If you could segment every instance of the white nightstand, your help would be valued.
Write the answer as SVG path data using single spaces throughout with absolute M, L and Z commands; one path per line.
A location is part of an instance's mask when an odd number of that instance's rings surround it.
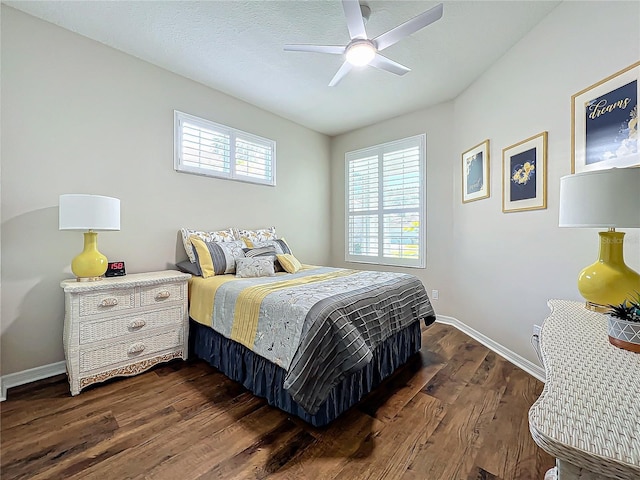
M 159 363 L 178 358 L 187 359 L 188 350 L 188 326 L 187 283 L 191 275 L 173 271 L 162 271 L 140 274 L 131 274 L 121 277 L 109 278 L 94 282 L 79 282 L 67 279 L 60 284 L 65 293 L 65 316 L 63 340 L 69 381 L 72 395 L 76 395 L 86 386 L 118 376 L 129 376 L 137 374 Z

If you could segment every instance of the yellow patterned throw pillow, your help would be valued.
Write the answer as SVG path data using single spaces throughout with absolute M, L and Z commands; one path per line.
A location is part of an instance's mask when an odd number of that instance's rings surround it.
M 189 239 L 193 247 L 196 261 L 200 268 L 203 278 L 208 278 L 215 275 L 219 275 L 235 273 L 236 259 L 245 257 L 243 248 L 246 248 L 245 242 L 241 240 L 226 242 L 208 242 L 204 241 L 196 235 L 192 235 Z
M 302 264 L 291 254 L 278 254 L 276 256 L 280 264 L 286 272 L 291 273 L 296 273 L 302 268 Z

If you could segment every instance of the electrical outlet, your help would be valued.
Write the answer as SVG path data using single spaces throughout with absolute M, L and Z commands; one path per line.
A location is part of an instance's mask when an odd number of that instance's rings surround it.
M 533 335 L 535 335 L 539 336 L 541 332 L 541 326 L 539 325 L 533 325 Z
M 434 290 L 436 289 L 432 290 L 432 294 L 431 295 L 432 299 L 437 300 L 439 299 L 439 290 Z

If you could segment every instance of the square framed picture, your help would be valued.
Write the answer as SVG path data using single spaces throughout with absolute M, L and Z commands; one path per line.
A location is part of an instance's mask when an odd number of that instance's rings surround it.
M 510 212 L 542 209 L 546 209 L 546 180 L 547 174 L 546 170 L 547 156 L 547 133 L 546 131 L 505 148 L 502 152 L 503 158 L 503 212 Z
M 465 203 L 490 197 L 490 164 L 489 139 L 473 147 L 462 154 L 462 201 Z
M 638 99 L 640 92 L 640 61 L 592 85 L 572 96 L 572 173 L 576 173 L 618 167 L 625 167 L 640 165 L 640 139 L 638 135 Z

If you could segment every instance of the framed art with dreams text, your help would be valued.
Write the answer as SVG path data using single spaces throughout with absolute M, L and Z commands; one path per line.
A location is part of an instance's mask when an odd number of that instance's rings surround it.
M 588 87 L 572 96 L 572 173 L 576 173 L 618 167 L 625 167 L 640 165 L 638 126 L 638 99 L 640 91 L 640 61 Z
M 546 209 L 546 190 L 547 136 L 546 131 L 503 149 L 503 186 L 502 190 L 503 204 L 503 212 L 510 212 L 541 209 Z
M 462 201 L 465 203 L 490 197 L 490 164 L 489 139 L 473 147 L 462 154 Z

